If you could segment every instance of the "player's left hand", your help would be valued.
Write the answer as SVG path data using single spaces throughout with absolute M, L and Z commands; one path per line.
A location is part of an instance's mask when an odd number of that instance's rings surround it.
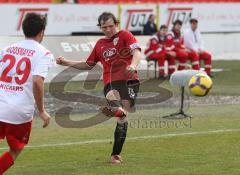
M 50 115 L 45 111 L 41 112 L 39 114 L 40 117 L 43 121 L 43 128 L 47 127 L 49 125 L 50 121 Z
M 128 66 L 126 71 L 128 72 L 126 73 L 134 73 L 136 70 L 136 66 L 132 65 L 130 65 Z

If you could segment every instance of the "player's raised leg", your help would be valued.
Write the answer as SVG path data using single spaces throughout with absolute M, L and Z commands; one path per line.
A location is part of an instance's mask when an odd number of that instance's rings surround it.
M 102 112 L 103 113 L 108 116 L 113 117 L 122 117 L 126 116 L 127 112 L 123 109 L 123 106 L 121 102 L 121 98 L 119 93 L 118 91 L 114 89 L 110 90 L 109 88 L 111 88 L 111 84 L 109 84 L 105 86 L 104 91 L 107 94 L 105 95 L 108 103 L 108 106 L 105 106 L 101 108 Z

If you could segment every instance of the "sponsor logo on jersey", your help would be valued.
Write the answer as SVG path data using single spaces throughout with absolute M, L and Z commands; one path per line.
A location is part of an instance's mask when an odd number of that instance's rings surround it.
M 8 92 L 13 91 L 19 91 L 20 92 L 24 90 L 25 89 L 21 86 L 14 86 L 6 84 L 0 84 L 0 89 L 2 89 L 8 91 Z
M 117 52 L 116 48 L 109 48 L 109 49 L 103 52 L 103 56 L 106 60 L 107 61 L 112 58 L 117 54 Z

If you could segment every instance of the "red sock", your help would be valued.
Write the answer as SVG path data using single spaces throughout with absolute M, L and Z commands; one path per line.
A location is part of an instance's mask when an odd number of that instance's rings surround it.
M 9 152 L 5 152 L 0 158 L 0 175 L 1 175 L 6 171 L 14 164 L 14 160 L 10 153 Z

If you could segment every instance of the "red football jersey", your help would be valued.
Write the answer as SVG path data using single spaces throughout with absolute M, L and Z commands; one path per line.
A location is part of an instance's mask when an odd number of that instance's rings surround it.
M 126 72 L 127 67 L 131 64 L 133 56 L 131 52 L 135 49 L 140 49 L 140 47 L 136 39 L 130 32 L 123 30 L 121 30 L 115 35 L 110 39 L 106 38 L 99 39 L 95 46 L 92 52 L 88 58 L 86 62 L 89 66 L 94 66 L 99 60 L 103 66 L 103 78 L 104 84 L 107 84 L 113 81 L 122 80 L 133 80 L 138 79 L 137 70 L 135 73 L 131 74 Z
M 170 35 L 172 35 L 174 41 L 175 49 L 184 49 L 185 48 L 183 42 L 183 36 L 182 38 L 181 33 L 176 32 L 172 30 L 172 31 L 169 32 Z
M 157 35 L 153 35 L 150 39 L 148 43 L 147 44 L 146 50 L 145 50 L 144 54 L 147 56 L 152 54 L 153 53 L 154 53 L 159 50 L 159 51 L 163 49 L 163 45 L 160 45 L 158 36 Z

